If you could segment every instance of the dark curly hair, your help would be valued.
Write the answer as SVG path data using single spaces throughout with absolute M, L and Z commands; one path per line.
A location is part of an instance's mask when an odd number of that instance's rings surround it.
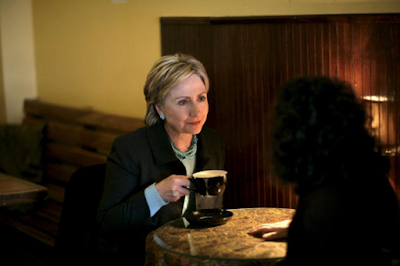
M 366 128 L 366 116 L 362 104 L 358 102 L 352 88 L 349 84 L 338 79 L 320 76 L 315 77 L 302 77 L 294 79 L 286 84 L 278 91 L 275 105 L 274 122 L 272 133 L 272 161 L 276 174 L 284 180 L 297 184 L 297 193 L 330 183 L 357 182 L 355 179 L 367 178 L 376 174 L 385 175 L 388 171 L 389 167 L 388 163 L 375 148 L 375 141 Z

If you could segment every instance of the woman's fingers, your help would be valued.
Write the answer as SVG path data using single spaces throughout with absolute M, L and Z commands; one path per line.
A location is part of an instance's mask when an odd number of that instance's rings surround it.
M 279 238 L 281 237 L 279 237 L 277 232 L 269 232 L 264 234 L 263 233 L 262 238 L 265 240 L 274 240 Z
M 173 202 L 175 202 L 179 200 L 182 196 L 187 195 L 191 192 L 187 189 L 185 187 L 190 185 L 189 176 L 177 175 L 171 175 L 163 180 L 156 184 L 156 188 L 158 192 L 164 201 Z
M 288 228 L 290 224 L 291 220 L 286 220 L 281 222 L 266 224 L 262 224 L 250 230 L 249 233 L 250 234 L 261 236 L 263 239 L 268 240 L 273 240 L 282 238 L 286 238 L 288 234 Z

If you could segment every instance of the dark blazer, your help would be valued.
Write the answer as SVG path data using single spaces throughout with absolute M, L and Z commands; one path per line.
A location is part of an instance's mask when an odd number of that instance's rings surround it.
M 354 182 L 347 181 L 346 185 L 338 186 L 326 185 L 305 194 L 300 195 L 298 208 L 289 229 L 287 259 L 279 265 L 324 265 L 328 266 L 339 265 L 369 265 L 380 266 L 391 265 L 390 260 L 398 252 L 400 235 L 400 219 L 397 198 L 387 178 L 383 177 L 367 180 L 366 175 Z
M 184 166 L 176 157 L 171 147 L 169 138 L 162 123 L 154 126 L 141 128 L 133 132 L 118 137 L 114 142 L 107 162 L 105 183 L 103 195 L 100 203 L 97 220 L 100 224 L 101 228 L 99 245 L 103 255 L 107 253 L 109 257 L 122 258 L 126 256 L 130 258 L 134 257 L 143 259 L 146 235 L 152 230 L 164 224 L 181 216 L 183 199 L 175 203 L 170 203 L 161 208 L 152 218 L 144 195 L 145 188 L 173 174 L 185 175 L 186 171 Z M 225 159 L 224 143 L 221 136 L 214 130 L 208 128 L 204 128 L 198 136 L 198 147 L 196 158 L 195 172 L 208 169 L 224 169 Z

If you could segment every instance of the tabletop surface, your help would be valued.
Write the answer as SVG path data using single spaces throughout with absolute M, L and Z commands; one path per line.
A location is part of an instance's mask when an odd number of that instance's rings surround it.
M 47 192 L 47 188 L 43 186 L 18 178 L 2 173 L 0 173 L 0 204 L 4 206 L 5 205 L 11 205 L 19 203 L 30 202 L 36 201 L 39 198 L 43 197 Z
M 169 252 L 184 256 L 207 259 L 238 260 L 264 260 L 282 258 L 286 255 L 286 249 L 287 245 L 285 241 L 264 241 L 263 239 L 247 234 L 250 229 L 263 223 L 271 223 L 291 219 L 295 211 L 294 209 L 278 208 L 246 208 L 244 209 L 229 209 L 233 214 L 232 218 L 226 223 L 222 225 L 211 227 L 201 227 L 189 226 L 181 219 L 176 220 L 161 227 L 156 230 L 150 235 L 158 247 L 163 249 L 167 252 Z

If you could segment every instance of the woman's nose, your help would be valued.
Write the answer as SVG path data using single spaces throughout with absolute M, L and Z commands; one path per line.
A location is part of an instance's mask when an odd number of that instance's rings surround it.
M 197 103 L 193 103 L 190 110 L 190 116 L 197 116 L 199 114 L 200 110 L 200 105 L 199 107 Z

